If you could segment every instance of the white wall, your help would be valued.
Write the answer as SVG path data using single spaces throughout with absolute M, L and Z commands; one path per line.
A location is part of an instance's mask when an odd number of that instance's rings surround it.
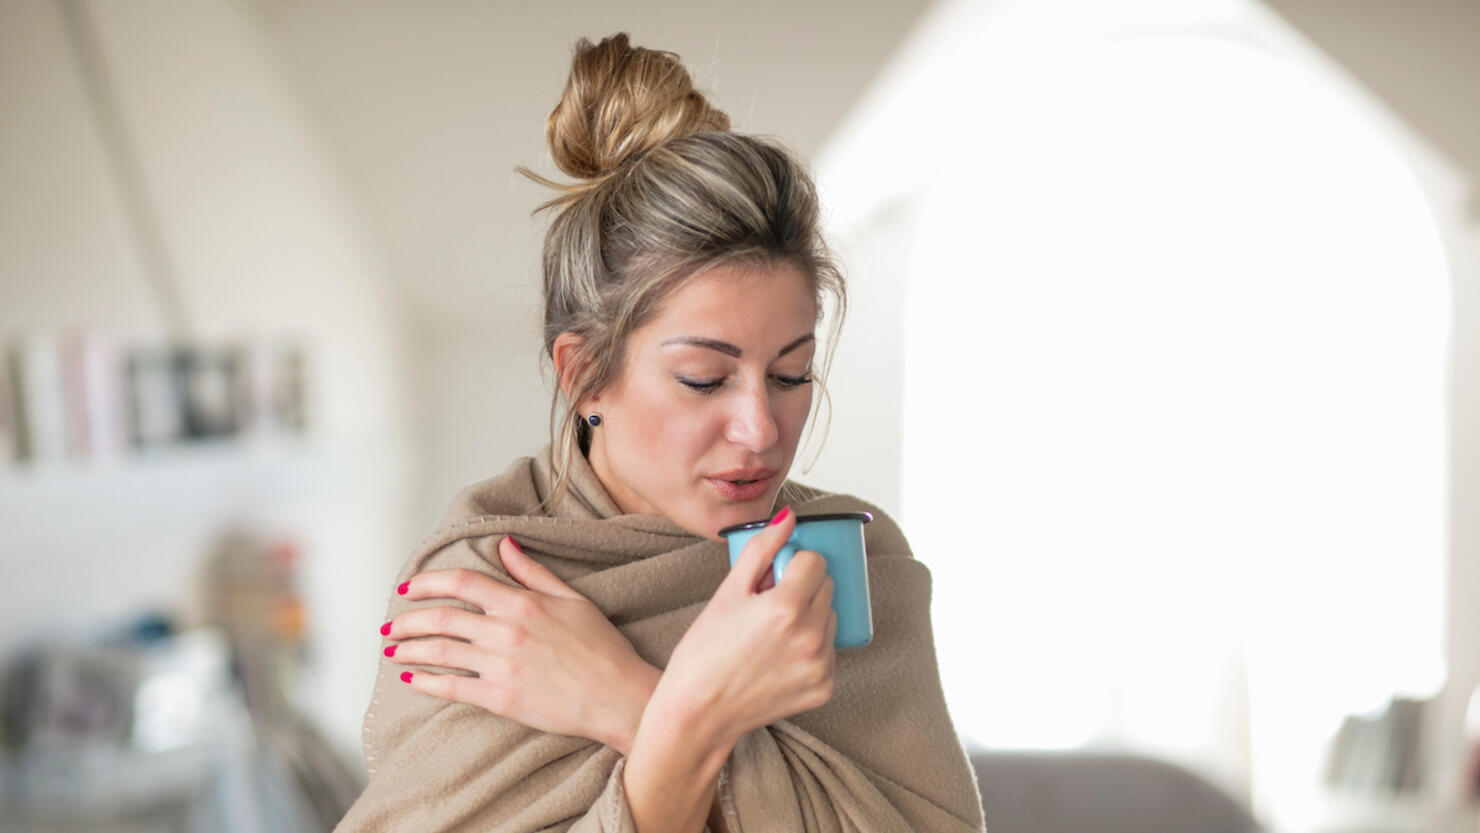
M 74 7 L 97 35 L 101 56 L 166 254 L 176 270 L 186 332 L 175 332 L 150 288 L 146 260 L 81 74 L 60 3 L 0 4 L 0 334 L 49 333 L 80 325 L 132 340 L 160 342 L 181 334 L 206 345 L 232 338 L 298 339 L 309 351 L 311 434 L 305 446 L 270 450 L 196 449 L 95 467 L 75 460 L 0 470 L 0 557 L 8 582 L 25 581 L 0 613 L 7 652 L 24 639 L 105 626 L 149 603 L 166 607 L 194 623 L 202 613 L 192 603 L 199 560 L 224 525 L 240 521 L 293 536 L 304 546 L 302 575 L 317 676 L 307 702 L 349 754 L 358 753 L 359 724 L 374 671 L 385 593 L 412 540 L 405 521 L 408 443 L 403 335 L 374 250 L 368 245 L 320 144 L 247 9 L 237 1 L 80 3 Z
M 553 388 L 542 369 L 537 314 L 520 309 L 470 325 L 422 324 L 413 330 L 411 349 L 417 361 L 411 398 L 418 439 L 419 488 L 413 498 L 415 535 L 424 536 L 441 520 L 457 488 L 500 474 L 517 458 L 534 454 L 547 441 L 550 398 Z
M 834 229 L 829 239 L 848 281 L 848 309 L 828 380 L 831 415 L 824 409 L 794 468 L 793 477 L 819 488 L 858 495 L 898 518 L 901 511 L 901 443 L 903 400 L 899 394 L 904 372 L 903 308 L 906 294 L 906 280 L 915 240 L 918 206 L 904 199 L 880 205 L 876 212 Z M 817 463 L 808 471 L 803 468 L 815 458 Z

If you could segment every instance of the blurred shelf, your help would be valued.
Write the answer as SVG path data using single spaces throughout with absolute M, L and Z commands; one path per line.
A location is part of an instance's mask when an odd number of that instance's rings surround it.
M 102 460 L 50 460 L 0 465 L 0 503 L 14 501 L 46 501 L 57 496 L 70 500 L 94 492 L 124 492 L 161 487 L 175 488 L 193 483 L 251 478 L 288 472 L 301 475 L 323 466 L 327 458 L 311 440 L 273 438 L 258 440 L 224 440 L 184 443 L 139 451 L 130 450 Z

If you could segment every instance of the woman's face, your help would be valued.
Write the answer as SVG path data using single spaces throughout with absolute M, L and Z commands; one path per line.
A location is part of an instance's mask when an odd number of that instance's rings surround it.
M 610 389 L 582 404 L 581 414 L 599 413 L 603 420 L 592 432 L 589 460 L 608 491 L 624 512 L 662 515 L 695 534 L 714 539 L 725 525 L 767 517 L 792 463 L 811 404 L 817 302 L 806 276 L 790 263 L 750 269 L 724 267 L 695 275 L 666 300 L 655 317 L 630 335 L 623 373 Z

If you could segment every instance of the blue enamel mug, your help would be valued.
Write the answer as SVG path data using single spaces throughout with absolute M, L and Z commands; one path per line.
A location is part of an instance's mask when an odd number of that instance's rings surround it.
M 869 512 L 802 515 L 797 517 L 793 534 L 776 554 L 772 567 L 775 580 L 779 583 L 789 562 L 798 550 L 815 551 L 824 557 L 828 574 L 834 583 L 832 606 L 838 620 L 834 646 L 839 650 L 864 646 L 872 640 L 873 630 L 867 574 L 863 525 L 873 520 Z M 769 518 L 730 526 L 720 530 L 719 535 L 727 539 L 731 568 L 735 564 L 748 541 L 770 523 Z

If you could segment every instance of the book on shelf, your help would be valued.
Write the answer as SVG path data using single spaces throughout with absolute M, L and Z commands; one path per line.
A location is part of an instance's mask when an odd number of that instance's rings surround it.
M 113 459 L 124 450 L 124 430 L 122 409 L 121 368 L 118 351 L 110 339 L 94 331 L 75 331 L 64 338 L 61 344 L 61 361 L 67 413 L 68 445 L 71 456 L 99 460 Z
M 1425 774 L 1423 770 L 1423 726 L 1426 701 L 1393 697 L 1379 713 L 1362 715 L 1348 715 L 1328 745 L 1325 780 L 1329 786 L 1346 791 L 1400 793 L 1414 792 L 1422 787 Z
M 60 357 L 55 338 L 34 335 L 14 342 L 9 352 L 10 370 L 14 377 L 15 409 L 17 416 L 17 453 L 20 458 L 35 461 L 57 460 L 66 457 L 68 440 L 67 415 Z
M 19 458 L 19 417 L 16 411 L 16 399 L 13 388 L 14 376 L 11 370 L 11 362 L 8 351 L 0 351 L 0 465 L 10 464 Z

